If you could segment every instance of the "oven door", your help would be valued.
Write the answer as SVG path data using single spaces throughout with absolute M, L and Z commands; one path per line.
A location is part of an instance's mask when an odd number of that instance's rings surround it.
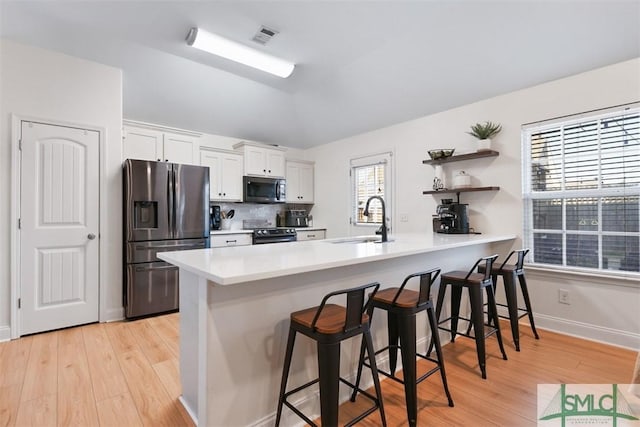
M 291 236 L 279 236 L 263 237 L 265 236 L 256 237 L 254 234 L 252 245 L 264 244 L 275 243 L 291 242 L 297 240 L 295 235 Z

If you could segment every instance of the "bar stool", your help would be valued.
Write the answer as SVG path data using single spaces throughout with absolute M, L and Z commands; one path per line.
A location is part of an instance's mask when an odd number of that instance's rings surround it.
M 289 396 L 319 382 L 321 415 L 322 424 L 326 426 L 338 426 L 339 386 L 340 381 L 369 398 L 375 404 L 344 425 L 351 426 L 379 408 L 383 426 L 386 426 L 386 421 L 370 331 L 370 316 L 366 313 L 379 287 L 379 282 L 365 285 L 327 294 L 319 306 L 292 313 L 290 317 L 290 326 L 283 371 L 275 426 L 279 425 L 284 404 L 309 424 L 315 426 L 317 425 L 287 400 Z M 344 340 L 361 334 L 371 362 L 371 369 L 376 395 L 374 396 L 340 377 L 340 343 Z M 296 335 L 299 332 L 317 342 L 319 377 L 305 384 L 287 392 L 286 389 Z M 334 304 L 326 304 L 329 299 L 339 295 L 346 295 L 346 307 Z M 365 294 L 368 290 L 372 291 L 365 303 Z
M 513 338 L 516 351 L 520 351 L 519 338 L 519 327 L 518 320 L 524 316 L 528 316 L 531 328 L 536 340 L 540 338 L 536 330 L 523 267 L 524 258 L 529 251 L 528 247 L 527 249 L 513 250 L 499 267 L 493 266 L 491 271 L 494 293 L 497 285 L 497 276 L 501 276 L 504 284 L 506 300 L 507 304 L 496 303 L 496 306 L 507 307 L 509 315 L 507 316 L 498 315 L 499 318 L 509 319 Z M 518 308 L 516 277 L 518 278 L 523 298 L 525 304 L 525 308 Z M 507 263 L 514 254 L 517 254 L 517 261 L 515 265 Z M 485 273 L 485 266 L 480 265 L 478 268 L 479 273 Z M 494 317 L 489 312 L 490 318 Z
M 439 370 L 450 408 L 454 405 L 447 383 L 444 363 L 433 304 L 430 298 L 431 287 L 442 270 L 438 268 L 406 276 L 400 287 L 389 288 L 376 293 L 368 312 L 371 320 L 375 308 L 387 311 L 388 323 L 388 341 L 389 345 L 375 352 L 375 356 L 388 350 L 390 363 L 390 373 L 379 369 L 380 373 L 404 385 L 408 419 L 410 426 L 415 426 L 417 422 L 417 384 Z M 426 311 L 431 332 L 432 342 L 434 343 L 437 355 L 437 360 L 416 352 L 416 314 L 422 311 Z M 420 378 L 416 378 L 416 356 L 437 364 Z M 404 381 L 395 376 L 398 349 L 401 349 L 402 364 Z M 363 344 L 361 349 L 360 360 L 355 386 L 359 385 L 363 365 L 369 366 L 365 361 Z M 408 282 L 415 277 L 419 277 L 420 287 L 418 291 L 405 288 Z M 350 400 L 355 401 L 355 391 Z
M 485 337 L 495 334 L 504 360 L 508 360 L 504 348 L 495 303 L 495 298 L 491 272 L 492 266 L 498 255 L 491 256 L 480 258 L 468 272 L 462 271 L 451 271 L 442 275 L 440 285 L 436 310 L 436 316 L 439 320 L 443 304 L 447 285 L 451 285 L 451 316 L 438 322 L 438 325 L 451 321 L 450 329 L 440 326 L 439 329 L 451 332 L 451 342 L 455 341 L 456 334 L 471 338 L 475 338 L 478 360 L 483 380 L 486 379 L 486 366 Z M 471 318 L 464 318 L 459 316 L 462 288 L 467 288 L 471 305 Z M 482 288 L 486 289 L 489 311 L 493 315 L 494 325 L 486 333 L 484 329 L 483 297 Z M 473 337 L 468 333 L 457 332 L 458 320 L 460 319 L 471 322 L 474 330 Z M 473 273 L 481 262 L 485 263 L 485 274 Z M 431 343 L 427 355 L 429 355 L 432 349 Z

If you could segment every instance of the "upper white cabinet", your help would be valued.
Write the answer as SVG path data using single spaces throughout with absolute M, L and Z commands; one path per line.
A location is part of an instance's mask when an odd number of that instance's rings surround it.
M 233 146 L 234 149 L 241 149 L 244 156 L 244 175 L 253 176 L 259 176 L 276 177 L 281 178 L 285 177 L 285 161 L 283 148 L 266 146 L 250 143 L 242 142 Z
M 228 151 L 216 151 L 200 149 L 200 165 L 209 167 L 210 185 L 210 199 L 213 201 L 242 201 L 243 156 L 237 153 Z
M 164 161 L 183 164 L 194 164 L 194 150 L 196 146 L 196 137 L 152 129 L 125 125 L 123 129 L 123 159 L 134 159 L 156 161 Z
M 314 203 L 314 162 L 286 160 L 286 177 L 287 193 L 286 201 L 289 203 Z

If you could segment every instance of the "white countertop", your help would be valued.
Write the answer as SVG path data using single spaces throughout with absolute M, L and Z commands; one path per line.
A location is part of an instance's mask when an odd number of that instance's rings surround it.
M 158 253 L 159 258 L 214 282 L 219 285 L 230 285 L 246 282 L 357 264 L 477 244 L 498 242 L 516 239 L 516 235 L 452 235 L 432 233 L 389 235 L 390 242 L 382 243 L 334 243 L 341 240 L 355 239 L 355 237 L 249 246 L 216 248 Z

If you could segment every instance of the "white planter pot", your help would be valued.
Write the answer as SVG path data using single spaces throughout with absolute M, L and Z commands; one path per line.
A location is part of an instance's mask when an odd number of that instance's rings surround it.
M 488 139 L 482 139 L 477 141 L 478 145 L 478 147 L 477 151 L 487 151 L 491 150 L 491 139 L 487 138 Z

